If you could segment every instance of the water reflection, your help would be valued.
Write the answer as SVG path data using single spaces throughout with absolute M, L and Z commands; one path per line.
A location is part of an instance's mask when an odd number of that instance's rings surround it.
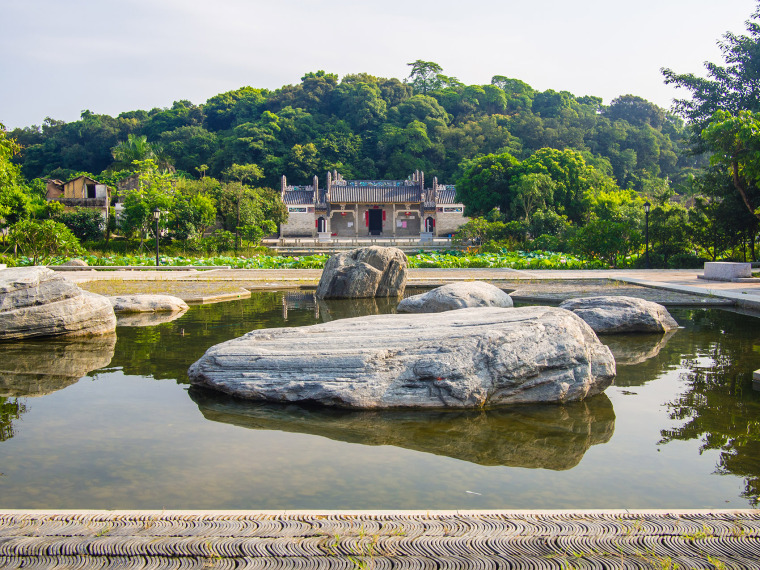
M 613 355 L 618 366 L 630 366 L 638 364 L 657 356 L 676 332 L 676 330 L 672 330 L 662 334 L 639 334 L 617 335 L 603 335 L 599 337 L 602 343 L 609 347 Z
M 89 372 L 108 366 L 113 358 L 116 344 L 116 334 L 88 337 L 51 338 L 43 341 L 34 340 L 6 343 L 2 346 L 3 356 L 0 360 L 0 397 L 42 396 L 62 389 L 75 383 Z
M 577 466 L 590 446 L 609 441 L 614 431 L 615 417 L 611 401 L 603 394 L 586 400 L 561 406 L 555 405 L 524 406 L 478 412 L 464 411 L 401 410 L 395 411 L 355 411 L 247 402 L 214 392 L 193 387 L 189 393 L 205 418 L 214 421 L 259 430 L 274 430 L 309 434 L 345 442 L 366 445 L 389 445 L 453 458 L 482 465 L 567 470 Z
M 124 313 L 120 313 L 116 315 L 118 327 L 140 327 L 153 326 L 171 322 L 178 319 L 187 312 L 187 309 L 175 312 L 168 312 L 164 311 L 160 312 Z
M 718 473 L 728 473 L 744 477 L 744 495 L 754 507 L 760 505 L 760 394 L 752 389 L 752 372 L 760 367 L 760 339 L 757 334 L 757 318 L 727 311 L 714 311 L 697 309 L 689 311 L 684 322 L 691 344 L 679 355 L 680 365 L 685 371 L 680 375 L 687 389 L 666 405 L 671 419 L 681 422 L 678 427 L 661 430 L 662 444 L 677 440 L 700 440 L 700 451 L 717 450 L 720 454 L 717 466 Z

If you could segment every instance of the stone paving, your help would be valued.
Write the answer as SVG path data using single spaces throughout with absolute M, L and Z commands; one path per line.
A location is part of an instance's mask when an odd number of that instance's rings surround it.
M 760 514 L 756 511 L 553 511 L 303 512 L 139 512 L 120 511 L 50 512 L 0 511 L 0 565 L 4 568 L 21 568 L 234 569 L 320 569 L 404 569 L 587 569 L 757 569 L 760 558 Z

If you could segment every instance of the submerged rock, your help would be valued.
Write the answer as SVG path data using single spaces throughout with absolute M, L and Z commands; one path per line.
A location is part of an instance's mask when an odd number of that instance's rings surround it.
M 206 419 L 250 429 L 309 434 L 345 442 L 366 445 L 391 446 L 448 457 L 481 465 L 566 470 L 577 466 L 591 445 L 606 443 L 614 433 L 615 417 L 612 404 L 607 396 L 602 394 L 586 400 L 562 405 L 527 405 L 487 410 L 409 410 L 361 411 L 248 402 L 222 394 L 192 387 L 188 393 Z
M 403 295 L 407 278 L 407 258 L 399 248 L 371 246 L 333 255 L 326 263 L 316 292 L 317 298 L 334 299 L 343 298 L 398 297 Z
M 411 296 L 404 299 L 398 304 L 397 311 L 409 313 L 430 313 L 447 311 L 471 307 L 495 307 L 508 308 L 514 306 L 511 297 L 506 293 L 497 287 L 488 283 L 479 281 L 461 282 L 448 284 L 418 295 Z
M 0 340 L 19 339 L 34 337 L 66 335 L 96 335 L 114 331 L 116 323 L 114 311 L 109 301 L 105 297 L 84 291 L 48 268 L 36 266 L 0 270 Z
M 91 337 L 64 337 L 42 340 L 28 340 L 2 344 L 3 357 L 0 361 L 0 397 L 17 397 L 40 396 L 60 390 L 74 383 L 91 371 L 108 366 L 114 355 L 117 335 L 112 333 Z
M 619 296 L 598 296 L 567 300 L 559 307 L 572 311 L 589 324 L 597 334 L 644 333 L 661 333 L 678 328 L 678 324 L 669 313 L 665 307 L 657 303 L 633 297 Z
M 519 309 L 475 308 L 431 314 L 379 315 L 347 319 L 305 327 L 255 330 L 241 337 L 213 346 L 187 372 L 192 383 L 251 400 L 282 402 L 307 402 L 347 408 L 478 408 L 520 403 L 577 401 L 603 391 L 615 378 L 615 362 L 610 352 L 583 321 L 568 311 L 550 307 L 528 307 Z
M 169 295 L 143 294 L 136 294 L 134 295 L 127 295 L 111 296 L 107 297 L 111 303 L 115 313 L 141 313 L 164 312 L 185 312 L 188 308 L 187 302 L 177 297 Z

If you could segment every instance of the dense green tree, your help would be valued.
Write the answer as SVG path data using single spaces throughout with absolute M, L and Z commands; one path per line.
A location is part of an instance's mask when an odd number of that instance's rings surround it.
M 530 219 L 532 214 L 536 209 L 545 208 L 547 204 L 553 203 L 553 195 L 556 184 L 549 175 L 541 173 L 528 173 L 520 176 L 516 179 L 514 197 L 512 205 L 516 215 L 523 214 L 526 222 L 530 224 Z
M 217 136 L 200 126 L 183 126 L 160 134 L 160 142 L 178 170 L 191 173 L 199 166 L 210 162 L 220 146 Z
M 424 95 L 433 90 L 440 88 L 443 84 L 440 75 L 443 69 L 438 63 L 420 60 L 414 62 L 406 64 L 411 67 L 410 73 L 408 78 L 415 91 Z
M 111 151 L 114 161 L 114 169 L 123 169 L 131 167 L 134 161 L 143 161 L 156 158 L 157 146 L 153 143 L 149 143 L 145 135 L 138 136 L 138 135 L 129 134 L 126 141 L 119 142 Z
M 512 200 L 511 190 L 516 173 L 513 167 L 519 164 L 518 160 L 508 152 L 497 155 L 491 154 L 475 158 L 467 162 L 462 176 L 456 183 L 457 200 L 465 205 L 465 215 L 471 217 L 485 214 L 496 208 L 500 208 L 502 212 L 510 211 Z
M 14 139 L 9 137 L 3 124 L 0 122 L 0 228 L 14 223 L 28 216 L 31 204 L 31 200 L 27 193 L 22 175 L 19 167 L 12 162 L 12 158 L 20 151 L 21 147 Z
M 549 148 L 545 148 L 537 151 L 521 164 L 521 169 L 528 173 L 546 174 L 554 182 L 553 203 L 556 211 L 560 214 L 565 214 L 573 222 L 577 223 L 582 220 L 585 212 L 585 207 L 583 199 L 586 192 L 590 187 L 592 173 L 594 169 L 587 165 L 581 154 L 576 151 L 568 150 L 561 151 Z
M 680 74 L 668 68 L 662 69 L 666 84 L 671 84 L 690 91 L 691 99 L 676 99 L 674 108 L 692 124 L 696 143 L 700 143 L 698 136 L 711 120 L 716 111 L 723 110 L 736 116 L 742 110 L 760 112 L 760 7 L 746 23 L 748 35 L 739 35 L 727 32 L 718 44 L 722 52 L 725 66 L 710 62 L 705 63 L 707 77 L 700 77 L 692 73 Z
M 138 176 L 138 187 L 125 193 L 123 210 L 118 220 L 119 228 L 126 235 L 138 235 L 140 239 L 140 251 L 143 247 L 145 238 L 149 234 L 155 235 L 156 230 L 152 212 L 156 207 L 164 214 L 168 213 L 172 209 L 175 194 L 174 183 L 174 176 L 166 172 L 160 172 L 154 159 L 134 162 Z M 168 216 L 162 215 L 159 224 L 159 231 L 168 225 Z
M 758 188 L 760 184 L 760 112 L 740 111 L 735 117 L 726 111 L 716 111 L 711 121 L 702 132 L 702 139 L 714 153 L 711 158 L 712 165 L 721 165 L 728 171 L 733 185 L 749 212 L 760 218 L 760 202 Z

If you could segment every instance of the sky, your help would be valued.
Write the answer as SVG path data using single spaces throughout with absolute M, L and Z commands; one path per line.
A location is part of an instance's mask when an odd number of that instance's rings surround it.
M 198 105 L 217 94 L 245 86 L 273 89 L 298 82 L 306 72 L 322 70 L 340 75 L 363 72 L 376 76 L 406 78 L 413 60 L 434 61 L 443 67 L 443 73 L 467 84 L 487 84 L 495 74 L 520 79 L 540 91 L 548 89 L 601 97 L 607 105 L 617 96 L 634 93 L 669 110 L 673 98 L 689 96 L 662 82 L 661 67 L 704 75 L 704 61 L 722 62 L 717 42 L 726 32 L 745 33 L 745 22 L 758 7 L 758 0 L 509 0 L 187 0 L 0 0 L 0 122 L 8 128 L 40 125 L 46 117 L 70 122 L 78 119 L 82 110 L 115 116 L 125 111 L 170 107 L 175 100 L 189 100 Z

